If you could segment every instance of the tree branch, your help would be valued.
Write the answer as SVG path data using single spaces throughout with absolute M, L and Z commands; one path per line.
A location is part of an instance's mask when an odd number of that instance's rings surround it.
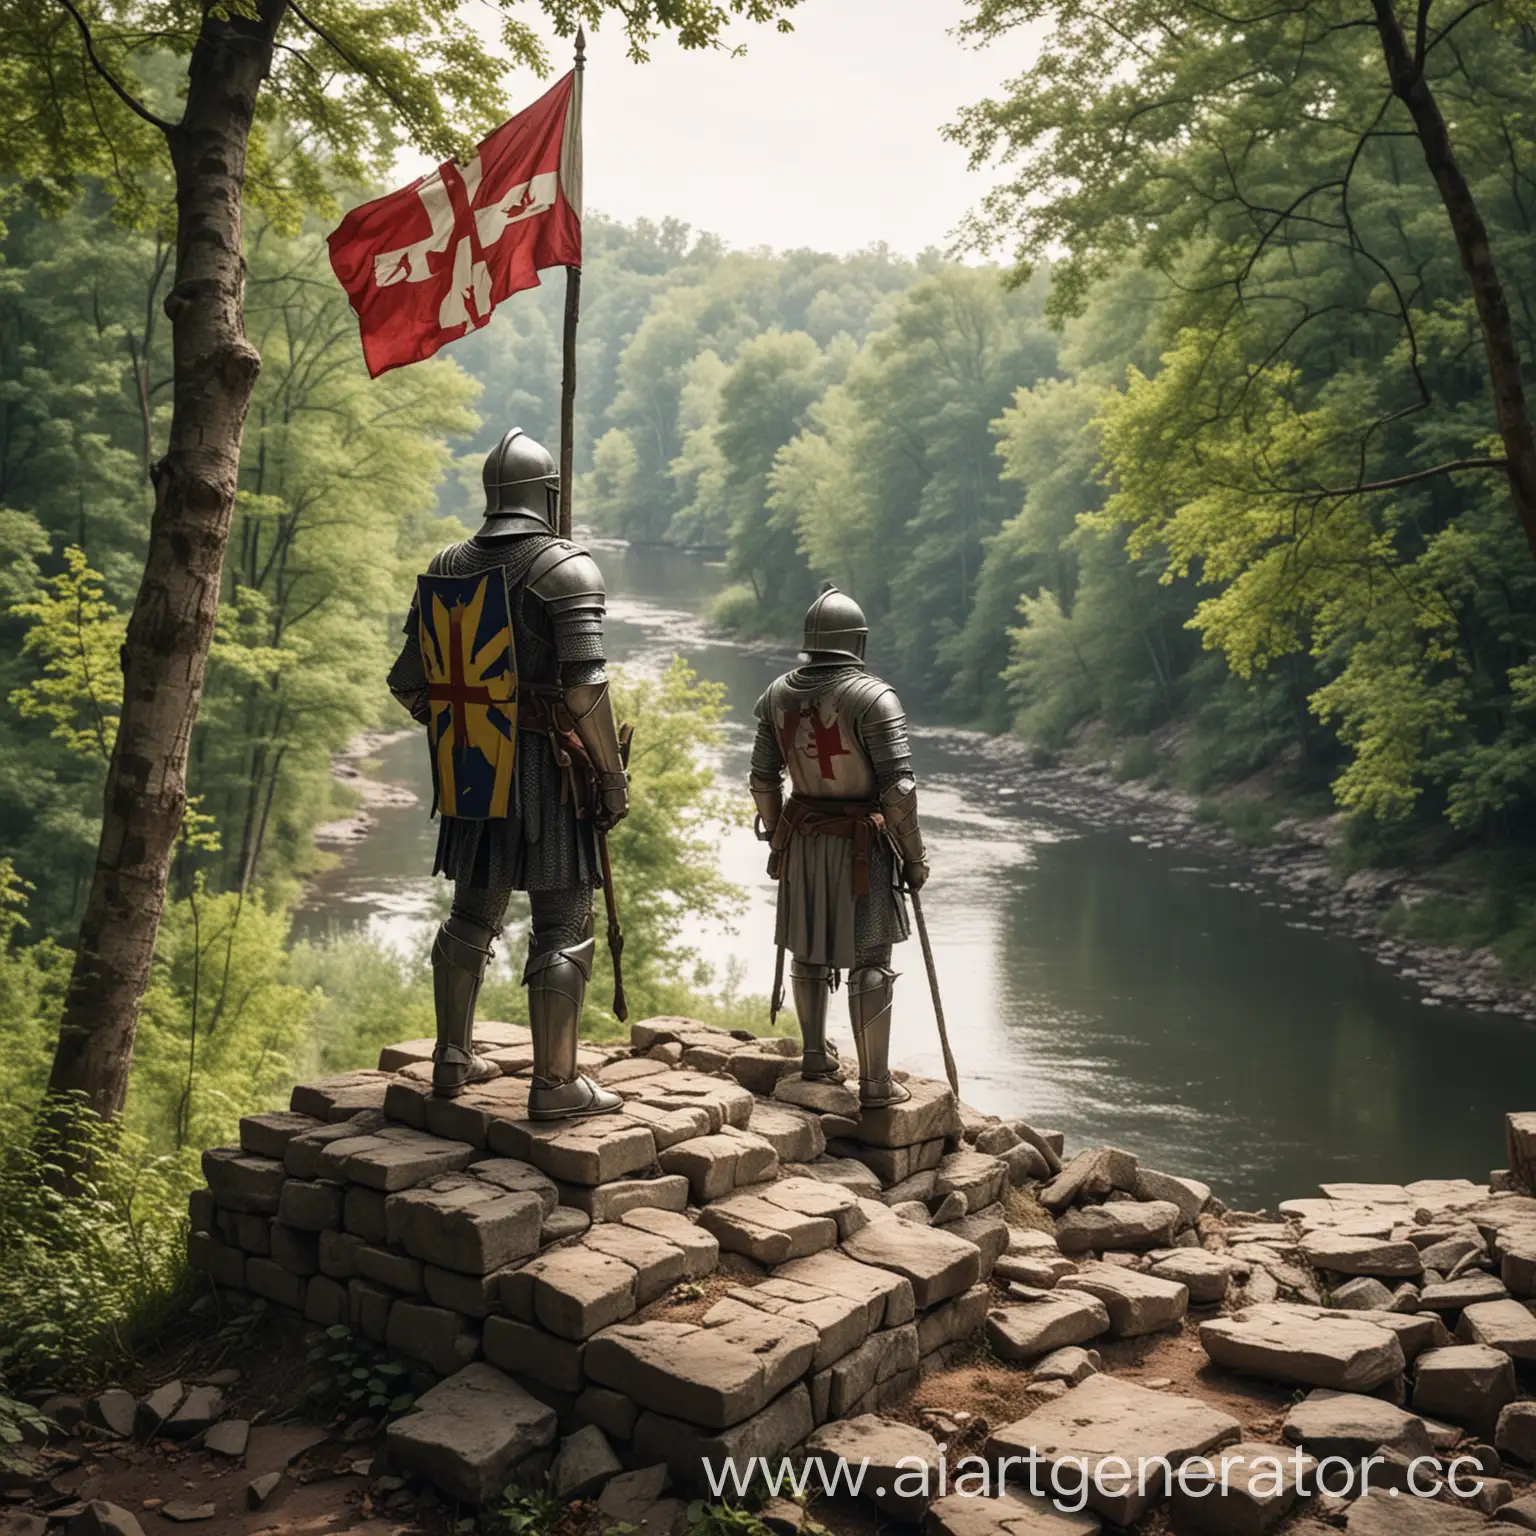
M 89 64 L 125 105 L 144 121 L 168 136 L 175 132 L 176 126 L 152 112 L 127 90 L 97 55 L 90 29 L 73 0 L 57 0 L 74 20 L 80 33 Z

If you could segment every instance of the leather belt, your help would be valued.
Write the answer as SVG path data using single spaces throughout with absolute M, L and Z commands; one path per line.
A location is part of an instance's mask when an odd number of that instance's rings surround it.
M 849 838 L 853 844 L 852 876 L 854 896 L 868 896 L 870 889 L 870 851 L 873 838 L 885 836 L 885 820 L 878 803 L 870 801 L 817 800 L 791 796 L 785 804 L 770 842 L 771 849 L 783 853 L 795 836 L 808 834 Z

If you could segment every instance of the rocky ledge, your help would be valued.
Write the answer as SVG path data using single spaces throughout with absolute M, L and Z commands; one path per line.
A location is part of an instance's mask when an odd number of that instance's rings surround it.
M 1358 1533 L 1473 1530 L 1493 1516 L 1536 1530 L 1536 1501 L 1504 1463 L 1536 1463 L 1536 1411 L 1522 1380 L 1536 1353 L 1535 1114 L 1509 1117 L 1510 1167 L 1480 1186 L 1458 1178 L 1398 1186 L 1335 1184 L 1272 1215 L 1228 1212 L 1203 1184 L 1144 1168 L 1125 1150 L 1090 1147 L 1064 1163 L 1062 1135 L 967 1109 L 941 1084 L 909 1077 L 910 1102 L 862 1115 L 848 1086 L 803 1083 L 791 1041 L 749 1039 L 671 1017 L 634 1025 L 629 1046 L 583 1047 L 582 1066 L 625 1098 L 621 1114 L 553 1127 L 527 1120 L 528 1032 L 510 1025 L 481 1025 L 480 1048 L 505 1075 L 450 1102 L 430 1096 L 429 1040 L 387 1047 L 378 1068 L 296 1087 L 289 1111 L 246 1118 L 239 1145 L 204 1154 L 208 1187 L 192 1197 L 191 1261 L 218 1285 L 253 1292 L 320 1325 L 344 1323 L 437 1379 L 387 1434 L 392 1470 L 479 1505 L 514 1481 L 597 1502 L 605 1515 L 654 1536 L 682 1528 L 686 1494 L 726 1457 L 868 1459 L 864 1497 L 889 1519 L 925 1522 L 929 1536 L 1064 1536 L 1166 1517 L 1177 1532 L 1313 1531 L 1316 1517 Z M 1351 1503 L 1234 1474 L 1214 1498 L 1100 1487 L 1091 1472 L 1112 1459 L 1213 1457 L 1234 1466 L 1303 1456 L 1474 1457 L 1484 1474 L 1474 1496 L 1384 1506 L 1376 1495 Z M 994 1467 L 1005 1456 L 1090 1476 L 1082 1510 L 1067 1514 L 1025 1493 L 993 1500 L 895 1488 L 895 1467 L 929 1465 L 965 1445 Z M 914 1407 L 924 1376 L 978 1364 L 1016 1378 L 1023 1416 L 987 1425 L 966 1405 Z M 1162 1340 L 1189 1340 L 1199 1365 L 1178 1385 L 1126 1365 Z

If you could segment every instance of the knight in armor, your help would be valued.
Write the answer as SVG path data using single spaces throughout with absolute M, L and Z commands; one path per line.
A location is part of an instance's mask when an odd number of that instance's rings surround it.
M 911 934 L 903 887 L 919 890 L 928 876 L 904 713 L 895 691 L 866 668 L 867 623 L 858 603 L 829 583 L 812 604 L 805 618 L 804 664 L 773 682 L 757 703 L 750 786 L 764 835 L 771 845 L 769 873 L 778 879 L 777 943 L 791 958 L 791 989 L 802 1036 L 802 1076 L 808 1080 L 836 1081 L 839 1067 L 825 1037 L 829 1000 L 841 972 L 848 972 L 848 1007 L 858 1056 L 861 1104 L 869 1109 L 900 1102 L 911 1095 L 890 1073 L 889 1052 L 895 973 L 891 968 L 892 948 Z M 787 772 L 791 793 L 786 801 L 782 782 Z
M 608 690 L 603 637 L 605 590 L 597 563 L 583 547 L 558 536 L 558 473 L 549 451 L 514 427 L 485 459 L 485 522 L 471 539 L 449 545 L 432 559 L 405 626 L 406 641 L 387 681 L 393 695 L 428 732 L 441 817 L 434 870 L 455 882 L 451 915 L 442 923 L 432 950 L 437 1036 L 433 1059 L 433 1093 L 450 1098 L 499 1072 L 473 1049 L 476 999 L 513 890 L 527 891 L 531 909 L 531 935 L 524 972 L 534 1056 L 529 1112 L 531 1119 L 559 1120 L 609 1112 L 622 1101 L 577 1072 L 578 1028 L 594 955 L 593 892 L 603 883 L 593 824 L 606 830 L 626 815 L 628 783 Z M 573 756 L 584 759 L 584 784 L 576 782 Z M 466 625 L 482 626 L 461 646 Z

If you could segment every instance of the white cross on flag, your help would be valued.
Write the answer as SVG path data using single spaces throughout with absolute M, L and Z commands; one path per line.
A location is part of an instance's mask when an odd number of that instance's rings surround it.
M 371 376 L 430 356 L 446 343 L 486 324 L 499 301 L 539 284 L 539 269 L 581 264 L 581 79 L 573 70 L 538 101 L 487 136 L 466 164 L 450 161 L 402 189 L 350 211 L 329 238 L 331 263 L 359 319 L 365 357 Z

